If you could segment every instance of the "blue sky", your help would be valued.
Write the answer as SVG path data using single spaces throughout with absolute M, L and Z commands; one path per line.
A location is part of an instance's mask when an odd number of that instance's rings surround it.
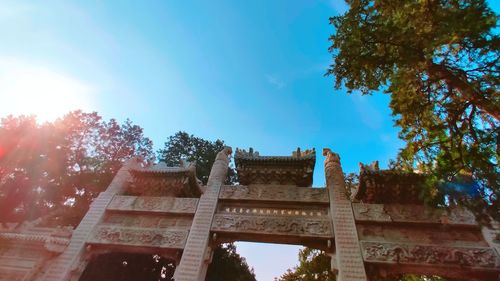
M 320 149 L 328 147 L 340 154 L 345 172 L 358 171 L 358 163 L 379 160 L 384 168 L 390 158 L 394 158 L 402 144 L 397 138 L 398 129 L 394 127 L 386 95 L 367 96 L 351 95 L 333 89 L 333 78 L 323 76 L 331 60 L 328 37 L 333 31 L 327 19 L 347 9 L 342 1 L 122 1 L 0 1 L 0 118 L 9 114 L 38 114 L 42 120 L 51 120 L 70 110 L 79 108 L 98 112 L 106 118 L 129 119 L 144 128 L 146 135 L 153 139 L 156 149 L 160 148 L 167 137 L 180 130 L 208 139 L 222 139 L 230 146 L 242 148 L 253 147 L 263 155 L 287 155 L 298 147 Z M 272 280 L 297 262 L 297 247 L 240 243 L 239 250 L 255 268 L 258 280 Z M 315 186 L 324 186 L 321 152 L 319 153 L 313 182 Z

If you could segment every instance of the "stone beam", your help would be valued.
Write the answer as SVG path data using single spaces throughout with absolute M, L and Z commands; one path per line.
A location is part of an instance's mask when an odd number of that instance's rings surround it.
M 187 230 L 173 230 L 155 229 L 128 227 L 104 226 L 98 226 L 87 241 L 90 245 L 91 244 L 116 245 L 165 248 L 182 249 L 185 243 L 187 235 Z
M 354 203 L 352 205 L 356 221 L 363 222 L 388 222 L 401 223 L 424 224 L 436 224 L 460 226 L 467 226 L 479 228 L 473 214 L 468 210 L 456 208 L 452 210 L 448 210 L 438 209 L 422 205 L 408 204 L 376 204 Z
M 270 235 L 280 235 L 304 237 L 319 238 L 332 238 L 331 222 L 325 218 L 312 218 L 293 216 L 283 217 L 285 216 L 261 216 L 243 215 L 228 213 L 215 215 L 212 227 L 212 231 L 223 232 L 234 232 L 239 234 L 252 233 L 265 236 Z
M 127 212 L 142 213 L 173 214 L 195 214 L 196 208 L 198 202 L 198 198 L 185 198 L 145 196 L 133 196 L 115 195 L 110 203 L 107 207 L 107 211 L 114 211 Z
M 324 188 L 311 188 L 290 186 L 268 185 L 250 185 L 248 186 L 222 186 L 221 193 L 220 191 L 219 199 L 224 200 L 236 200 L 240 201 L 243 200 L 262 201 L 281 202 L 308 203 L 329 204 L 328 191 Z

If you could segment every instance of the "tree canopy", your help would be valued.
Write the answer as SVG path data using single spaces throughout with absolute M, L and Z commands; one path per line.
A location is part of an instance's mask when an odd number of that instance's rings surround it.
M 124 161 L 133 156 L 141 156 L 148 160 L 153 157 L 151 140 L 143 135 L 143 129 L 128 120 L 122 125 L 113 119 L 106 122 L 96 113 L 85 113 L 81 111 L 74 111 L 53 122 L 38 124 L 34 116 L 9 116 L 1 120 L 0 125 L 0 222 L 22 222 L 44 217 L 46 223 L 54 225 L 77 225 L 87 210 L 91 200 L 106 188 Z
M 217 153 L 221 151 L 225 146 L 224 141 L 218 139 L 214 141 L 206 140 L 184 132 L 180 131 L 168 138 L 168 141 L 164 144 L 164 148 L 158 151 L 158 160 L 165 162 L 169 166 L 178 166 L 181 159 L 191 162 L 196 162 L 196 167 L 197 177 L 205 184 L 207 183 L 211 168 L 215 160 Z M 233 184 L 237 182 L 236 173 L 234 169 L 230 167 L 227 174 L 226 184 Z
M 498 198 L 500 194 L 500 108 L 499 77 L 500 39 L 496 30 L 498 17 L 483 0 L 433 0 L 423 1 L 411 0 L 393 1 L 371 0 L 352 0 L 346 2 L 351 6 L 345 14 L 329 19 L 336 31 L 330 38 L 333 61 L 326 74 L 335 76 L 335 88 L 345 86 L 350 93 L 357 90 L 364 95 L 381 91 L 391 96 L 390 106 L 397 126 L 401 127 L 400 138 L 406 141 L 406 145 L 400 152 L 397 163 L 398 168 L 411 169 L 417 168 L 429 175 L 429 182 L 421 195 L 429 202 L 436 204 L 462 204 L 474 211 L 480 219 L 488 215 L 499 221 Z
M 299 265 L 292 269 L 288 269 L 286 273 L 282 275 L 279 279 L 275 277 L 275 281 L 336 281 L 335 274 L 330 271 L 330 257 L 322 251 L 314 249 L 308 248 L 304 248 L 299 251 Z
M 90 113 L 74 111 L 55 121 L 38 124 L 34 116 L 8 116 L 0 121 L 0 223 L 31 221 L 39 217 L 46 226 L 60 226 L 71 225 L 76 227 L 88 209 L 93 199 L 107 187 L 125 160 L 137 155 L 145 160 L 153 160 L 152 141 L 143 135 L 143 129 L 127 120 L 121 125 L 114 119 L 105 122 L 96 112 Z M 113 253 L 101 256 L 93 260 L 83 274 L 81 280 L 171 280 L 174 267 L 173 262 L 156 255 L 121 253 Z M 181 158 L 191 161 L 197 161 L 198 176 L 206 182 L 217 153 L 224 147 L 224 141 L 218 140 L 213 142 L 198 138 L 183 132 L 179 132 L 169 138 L 164 149 L 159 152 L 161 159 L 171 166 L 178 165 Z M 209 268 L 206 280 L 255 281 L 255 275 L 243 258 L 236 253 L 236 247 L 232 244 L 224 244 L 215 249 L 212 263 Z M 234 182 L 235 176 L 234 170 L 230 168 L 228 182 Z

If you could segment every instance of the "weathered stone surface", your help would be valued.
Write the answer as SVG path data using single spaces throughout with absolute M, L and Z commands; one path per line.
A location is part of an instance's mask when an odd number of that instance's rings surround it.
M 192 222 L 192 218 L 187 216 L 176 216 L 152 215 L 125 214 L 123 213 L 107 213 L 104 217 L 100 225 L 116 226 L 121 227 L 152 228 L 165 229 L 182 229 L 189 230 Z
M 441 224 L 477 226 L 473 213 L 466 210 L 457 208 L 449 211 L 427 207 L 422 205 L 402 204 L 375 204 L 353 203 L 353 209 L 356 221 L 379 222 L 391 222 L 414 223 L 423 223 L 428 224 L 430 223 Z
M 401 244 L 399 243 L 362 242 L 363 255 L 365 262 L 375 262 L 394 263 L 407 264 L 430 265 L 451 265 L 473 267 L 496 268 L 498 263 L 498 258 L 492 249 L 488 247 L 474 247 L 442 247 L 435 245 Z
M 317 219 L 294 217 L 259 216 L 227 214 L 216 214 L 212 226 L 212 231 L 248 233 L 256 233 L 264 235 L 270 234 L 308 236 L 317 237 L 333 237 L 333 233 L 331 227 L 331 223 L 326 219 Z
M 103 226 L 98 226 L 86 242 L 92 244 L 105 244 L 129 246 L 156 247 L 165 248 L 174 248 L 183 249 L 188 233 L 187 231 L 181 231 L 150 229 Z
M 496 253 L 500 256 L 500 222 L 492 221 L 491 226 L 487 227 L 485 225 L 482 229 L 482 233 L 484 238 L 488 244 L 488 245 L 494 249 L 495 249 Z
M 371 165 L 365 165 L 360 162 L 359 184 L 352 197 L 356 200 L 366 203 L 391 204 L 422 204 L 423 202 L 419 195 L 421 189 L 424 185 L 425 180 L 425 176 L 421 174 L 388 170 L 379 170 L 378 161 L 374 161 Z
M 300 244 L 326 251 L 332 258 L 332 270 L 338 273 L 338 281 L 367 281 L 365 266 L 385 274 L 417 273 L 447 275 L 448 268 L 454 268 L 454 278 L 465 272 L 468 279 L 472 278 L 490 280 L 500 269 L 498 250 L 498 225 L 493 229 L 479 228 L 469 211 L 455 210 L 450 212 L 428 208 L 422 205 L 398 204 L 389 200 L 390 204 L 351 203 L 345 192 L 345 184 L 339 156 L 328 149 L 324 149 L 327 188 L 307 188 L 311 181 L 314 152 L 297 152 L 290 157 L 265 157 L 252 153 L 241 152 L 238 171 L 252 184 L 239 186 L 223 186 L 229 162 L 230 148 L 226 148 L 218 154 L 212 169 L 206 189 L 200 198 L 182 198 L 170 196 L 186 196 L 185 191 L 196 191 L 198 183 L 193 180 L 193 169 L 167 167 L 163 165 L 141 168 L 131 162 L 122 168 L 106 191 L 97 197 L 83 220 L 75 231 L 66 250 L 52 261 L 38 260 L 30 245 L 36 245 L 52 255 L 62 250 L 56 247 L 66 246 L 67 238 L 60 236 L 43 240 L 29 232 L 26 236 L 16 234 L 0 235 L 0 280 L 77 280 L 90 258 L 94 255 L 119 248 L 135 251 L 156 253 L 159 249 L 177 259 L 182 252 L 175 276 L 175 281 L 203 281 L 215 243 L 239 240 L 278 243 Z M 398 187 L 384 191 L 383 179 L 365 178 L 368 185 L 375 183 L 366 195 L 375 201 L 395 190 L 406 190 Z M 134 180 L 139 196 L 126 196 L 121 194 L 134 190 L 125 188 L 130 181 L 129 170 L 134 170 Z M 23 238 L 24 251 L 18 254 L 9 246 L 12 239 Z M 34 275 L 32 269 L 42 264 L 49 264 L 47 269 Z M 151 190 L 139 183 L 155 182 L 156 188 Z M 9 257 L 16 253 L 23 261 L 14 263 Z M 405 198 L 413 195 L 409 193 L 400 198 Z M 173 185 L 165 187 L 165 183 Z M 153 194 L 162 196 L 147 196 Z
M 293 186 L 307 187 L 312 185 L 312 177 L 315 164 L 315 149 L 303 151 L 298 149 L 290 156 L 260 156 L 257 152 L 252 149 L 248 151 L 237 149 L 235 156 L 235 162 L 240 184 L 244 185 L 257 184 L 273 184 Z
M 127 193 L 134 195 L 148 196 L 199 197 L 201 194 L 201 183 L 196 176 L 196 167 L 194 163 L 187 163 L 181 161 L 181 167 L 167 167 L 164 162 L 148 167 L 143 167 L 132 169 L 131 171 L 133 178 L 127 185 L 125 188 Z
M 29 274 L 30 274 L 28 270 L 18 269 L 8 269 L 0 268 L 0 281 L 20 281 L 29 280 Z M 32 266 L 34 265 L 30 265 L 30 267 Z
M 426 245 L 451 246 L 484 247 L 488 246 L 487 242 L 483 239 L 480 229 L 474 228 L 440 227 L 430 227 L 426 225 L 410 225 L 406 224 L 400 225 L 361 224 L 357 226 L 359 239 L 363 241 L 374 241 L 394 243 L 409 243 Z
M 167 213 L 182 213 L 193 214 L 195 213 L 197 204 L 199 199 L 195 198 L 156 197 L 144 196 L 139 197 L 137 196 L 131 196 L 115 195 L 107 208 L 108 211 L 125 211 L 144 212 Z
M 196 213 L 193 219 L 193 223 L 178 267 L 175 272 L 174 279 L 177 281 L 193 281 L 204 280 L 206 271 L 208 264 L 207 254 L 209 250 L 208 244 L 211 224 L 217 205 L 220 189 L 226 177 L 229 164 L 229 157 L 232 152 L 231 147 L 226 147 L 218 154 L 212 167 L 207 186 L 206 192 L 201 196 Z
M 365 270 L 353 214 L 351 203 L 347 197 L 345 187 L 344 177 L 340 163 L 340 157 L 329 149 L 324 149 L 323 154 L 326 158 L 324 163 L 325 167 L 325 175 L 330 197 L 330 206 L 333 225 L 335 238 L 336 259 L 337 265 L 332 263 L 332 270 L 338 270 L 338 280 L 347 281 L 368 281 Z
M 327 203 L 329 202 L 328 193 L 325 188 L 308 188 L 288 186 L 270 185 L 262 186 L 264 185 L 252 185 L 248 186 L 222 186 L 219 198 L 226 200 L 256 200 L 260 201 L 299 202 L 307 203 L 308 202 Z
M 27 231 L 18 233 L 12 232 L 0 232 L 0 243 L 3 242 L 11 243 L 14 245 L 17 243 L 27 244 L 30 245 L 36 249 L 37 245 L 40 249 L 44 249 L 49 252 L 56 253 L 62 253 L 69 244 L 71 235 L 71 231 L 69 230 L 67 235 L 61 236 L 57 234 L 57 229 L 53 229 L 55 230 L 51 232 L 45 232 Z
M 92 232 L 94 228 L 99 222 L 105 213 L 105 209 L 115 194 L 122 192 L 125 185 L 130 179 L 130 175 L 129 170 L 139 166 L 139 161 L 136 159 L 130 159 L 119 171 L 105 192 L 101 193 L 92 203 L 89 210 L 78 226 L 74 231 L 70 243 L 64 252 L 56 258 L 48 265 L 48 269 L 37 280 L 50 281 L 56 281 L 67 280 L 76 276 L 71 276 L 79 273 L 75 271 L 80 264 L 85 253 L 85 248 L 86 240 Z
M 262 205 L 246 204 L 236 204 L 220 204 L 217 213 L 220 214 L 236 214 L 251 215 L 270 216 L 295 217 L 303 217 L 307 218 L 322 217 L 328 217 L 328 209 L 325 207 L 310 206 L 306 205 L 302 207 L 283 207 L 279 208 L 271 206 Z

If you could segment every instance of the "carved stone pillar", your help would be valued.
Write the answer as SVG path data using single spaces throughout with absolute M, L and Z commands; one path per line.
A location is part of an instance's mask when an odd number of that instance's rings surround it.
M 106 191 L 101 193 L 92 203 L 88 211 L 78 226 L 73 232 L 70 244 L 63 253 L 56 258 L 49 265 L 49 267 L 43 276 L 38 280 L 49 281 L 57 281 L 76 280 L 80 277 L 75 275 L 83 273 L 82 264 L 83 266 L 87 263 L 84 259 L 85 251 L 85 246 L 87 238 L 101 219 L 105 211 L 106 207 L 112 199 L 114 195 L 120 192 L 123 187 L 130 178 L 129 170 L 139 167 L 137 159 L 133 158 L 126 162 L 116 175 Z
M 359 242 L 353 213 L 351 203 L 347 197 L 345 191 L 345 185 L 344 178 L 340 162 L 340 157 L 329 149 L 325 148 L 322 155 L 326 156 L 325 163 L 325 174 L 327 186 L 330 198 L 330 209 L 334 230 L 337 267 L 335 268 L 332 263 L 332 271 L 338 270 L 337 281 L 368 281 L 366 274 Z
M 205 279 L 206 270 L 211 258 L 211 252 L 209 248 L 209 238 L 212 221 L 216 209 L 220 189 L 225 180 L 229 163 L 229 157 L 232 152 L 231 147 L 226 147 L 218 154 L 211 170 L 207 185 L 207 189 L 200 199 L 185 246 L 180 263 L 176 270 L 174 277 L 175 281 L 201 281 Z

